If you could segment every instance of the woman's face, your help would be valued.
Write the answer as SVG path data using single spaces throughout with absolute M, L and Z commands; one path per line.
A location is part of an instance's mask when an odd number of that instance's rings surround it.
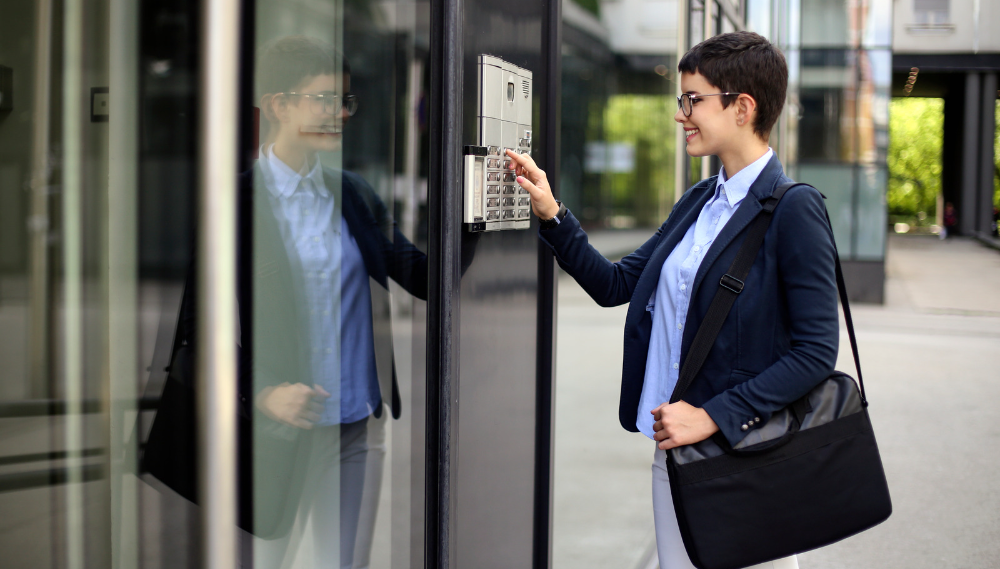
M 691 115 L 686 117 L 679 108 L 675 114 L 675 120 L 684 127 L 687 153 L 692 156 L 718 155 L 725 152 L 727 145 L 738 139 L 737 120 L 737 104 L 731 104 L 725 109 L 722 105 L 722 96 L 711 96 L 693 100 Z M 691 96 L 716 94 L 723 91 L 708 82 L 706 78 L 699 73 L 685 73 L 681 73 L 681 91 Z
M 278 137 L 305 152 L 334 151 L 341 148 L 343 129 L 350 117 L 346 108 L 331 112 L 323 103 L 322 99 L 316 99 L 310 95 L 341 96 L 350 92 L 350 76 L 345 74 L 340 81 L 336 75 L 324 74 L 305 79 L 293 92 L 298 96 L 282 95 L 280 103 L 281 109 L 275 109 L 282 126 Z

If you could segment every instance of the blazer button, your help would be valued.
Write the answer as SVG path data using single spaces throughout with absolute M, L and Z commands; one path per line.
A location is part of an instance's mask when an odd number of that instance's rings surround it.
M 758 423 L 762 420 L 758 417 L 755 417 L 754 422 L 756 423 Z
M 742 432 L 743 431 L 747 431 L 749 427 L 748 426 L 747 424 L 743 424 L 741 427 Z

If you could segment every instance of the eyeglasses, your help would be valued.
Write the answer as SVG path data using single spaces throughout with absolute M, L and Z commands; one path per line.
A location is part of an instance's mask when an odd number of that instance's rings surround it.
M 685 93 L 677 97 L 678 108 L 682 111 L 685 117 L 690 117 L 692 112 L 693 106 L 696 103 L 703 97 L 715 96 L 740 95 L 744 93 L 730 92 L 725 92 L 723 93 L 692 95 Z
M 349 116 L 353 116 L 357 111 L 359 102 L 357 95 L 349 94 L 341 95 L 330 93 L 312 94 L 289 92 L 283 94 L 289 97 L 302 97 L 308 100 L 311 111 L 316 114 L 338 114 L 345 108 Z

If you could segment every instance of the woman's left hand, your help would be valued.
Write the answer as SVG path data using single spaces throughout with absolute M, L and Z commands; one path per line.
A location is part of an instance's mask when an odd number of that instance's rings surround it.
M 655 421 L 653 425 L 654 438 L 658 443 L 658 448 L 664 450 L 699 442 L 708 438 L 719 430 L 718 426 L 704 409 L 695 407 L 683 401 L 671 404 L 665 402 L 651 412 Z

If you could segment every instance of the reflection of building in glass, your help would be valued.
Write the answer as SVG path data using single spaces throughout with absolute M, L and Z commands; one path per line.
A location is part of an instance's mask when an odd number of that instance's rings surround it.
M 562 199 L 578 213 L 582 222 L 592 227 L 624 228 L 658 226 L 666 216 L 674 201 L 675 133 L 674 123 L 678 4 L 675 0 L 640 1 L 627 0 L 618 2 L 601 2 L 597 16 L 571 1 L 563 4 L 562 143 L 560 183 Z

